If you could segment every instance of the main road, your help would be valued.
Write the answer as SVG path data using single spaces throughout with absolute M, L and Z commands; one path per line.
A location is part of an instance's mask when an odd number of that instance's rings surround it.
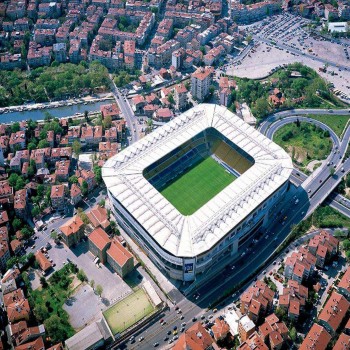
M 122 113 L 127 124 L 127 126 L 128 130 L 129 128 L 130 134 L 129 144 L 131 144 L 139 140 L 140 136 L 139 132 L 137 119 L 130 105 L 126 96 L 122 94 L 115 84 L 111 75 L 110 74 L 111 85 L 111 89 L 117 103 Z

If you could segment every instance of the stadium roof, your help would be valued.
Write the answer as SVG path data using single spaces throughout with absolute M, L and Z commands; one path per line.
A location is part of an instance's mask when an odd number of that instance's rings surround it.
M 107 187 L 112 194 L 145 229 L 162 248 L 177 257 L 194 257 L 210 249 L 230 231 L 270 196 L 284 183 L 288 180 L 293 168 L 291 159 L 284 150 L 224 107 L 212 104 L 200 104 L 182 114 L 108 160 L 102 170 L 102 175 Z M 147 181 L 143 174 L 143 170 L 208 127 L 214 128 L 254 158 L 255 164 L 239 177 L 190 216 L 184 216 Z

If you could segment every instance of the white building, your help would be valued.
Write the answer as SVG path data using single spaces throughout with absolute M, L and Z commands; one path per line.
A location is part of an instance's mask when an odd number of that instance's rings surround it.
M 329 22 L 328 25 L 328 31 L 332 33 L 336 32 L 339 33 L 345 33 L 349 30 L 347 22 Z
M 196 70 L 191 76 L 191 93 L 193 97 L 199 101 L 203 101 L 209 94 L 209 90 L 212 80 L 213 67 L 201 67 Z
M 206 272 L 211 266 L 219 263 L 222 258 L 239 253 L 240 247 L 256 233 L 259 229 L 267 224 L 277 205 L 288 189 L 290 175 L 293 169 L 292 161 L 284 150 L 224 107 L 212 104 L 200 104 L 182 114 L 108 160 L 102 170 L 102 175 L 108 190 L 113 212 L 120 225 L 142 248 L 159 268 L 172 278 L 188 281 L 195 279 L 196 275 Z M 159 172 L 167 172 L 167 176 L 174 176 L 173 164 L 191 151 L 206 152 L 214 142 L 231 151 L 235 162 L 247 165 L 244 169 L 240 170 L 237 178 L 191 215 L 184 215 L 157 190 L 151 183 Z

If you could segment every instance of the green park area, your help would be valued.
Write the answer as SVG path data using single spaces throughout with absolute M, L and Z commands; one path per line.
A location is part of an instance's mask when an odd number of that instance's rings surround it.
M 335 114 L 323 115 L 316 115 L 312 114 L 307 116 L 311 118 L 319 121 L 330 127 L 338 136 L 339 137 L 341 136 L 349 120 L 350 116 L 350 115 L 339 115 Z
M 51 339 L 53 343 L 61 342 L 75 334 L 74 330 L 69 322 L 69 316 L 63 308 L 63 305 L 70 296 L 72 292 L 72 284 L 76 270 L 75 266 L 71 264 L 68 264 L 60 270 L 54 273 L 46 282 L 44 277 L 41 278 L 41 282 L 42 288 L 31 290 L 30 284 L 26 273 L 22 274 L 27 287 L 29 289 L 28 298 L 31 307 L 37 320 L 43 323 L 45 327 L 46 333 Z
M 242 102 L 246 102 L 250 107 L 255 117 L 261 119 L 278 109 L 299 108 L 346 108 L 345 104 L 332 94 L 327 83 L 317 72 L 310 68 L 299 63 L 294 63 L 279 69 L 267 78 L 260 80 L 256 80 L 245 78 L 240 78 L 234 77 L 238 86 L 238 90 L 232 90 L 232 101 L 231 110 L 235 110 L 234 101 Z M 279 89 L 285 101 L 280 105 L 273 105 L 269 100 L 269 96 L 274 93 L 274 89 Z
M 161 194 L 171 203 L 184 215 L 191 215 L 237 178 L 234 175 L 230 173 L 222 166 L 212 158 L 208 157 L 195 164 L 169 184 L 168 186 L 161 191 Z
M 103 314 L 111 330 L 114 335 L 122 332 L 130 327 L 146 316 L 153 312 L 154 308 L 144 290 L 141 288 L 136 291 L 106 310 Z
M 294 163 L 301 167 L 306 167 L 312 160 L 322 160 L 327 158 L 331 151 L 332 147 L 332 142 L 329 136 L 329 133 L 314 125 L 304 122 L 298 122 L 285 125 L 276 132 L 274 136 L 274 141 L 278 144 L 291 156 Z
M 13 70 L 15 71 L 0 71 L 0 78 L 1 82 L 0 91 L 0 107 L 4 107 L 12 105 L 20 105 L 29 102 L 34 102 L 39 103 L 54 100 L 62 100 L 70 97 L 77 96 L 82 93 L 90 93 L 108 90 L 110 82 L 107 69 L 97 61 L 90 63 L 82 62 L 78 65 L 69 63 L 61 64 L 57 62 L 53 62 L 50 67 L 41 67 L 27 71 Z

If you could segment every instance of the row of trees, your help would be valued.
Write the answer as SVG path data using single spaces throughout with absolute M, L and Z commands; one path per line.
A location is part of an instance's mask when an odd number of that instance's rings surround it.
M 0 107 L 5 107 L 11 105 L 20 105 L 27 101 L 44 102 L 54 99 L 58 100 L 67 98 L 69 96 L 76 96 L 80 94 L 85 90 L 91 92 L 97 88 L 107 89 L 110 83 L 107 69 L 98 62 L 93 62 L 89 65 L 84 61 L 77 65 L 69 63 L 61 64 L 54 64 L 50 67 L 41 67 L 31 70 L 30 72 L 17 70 L 11 71 L 0 71 L 1 86 L 0 89 Z

